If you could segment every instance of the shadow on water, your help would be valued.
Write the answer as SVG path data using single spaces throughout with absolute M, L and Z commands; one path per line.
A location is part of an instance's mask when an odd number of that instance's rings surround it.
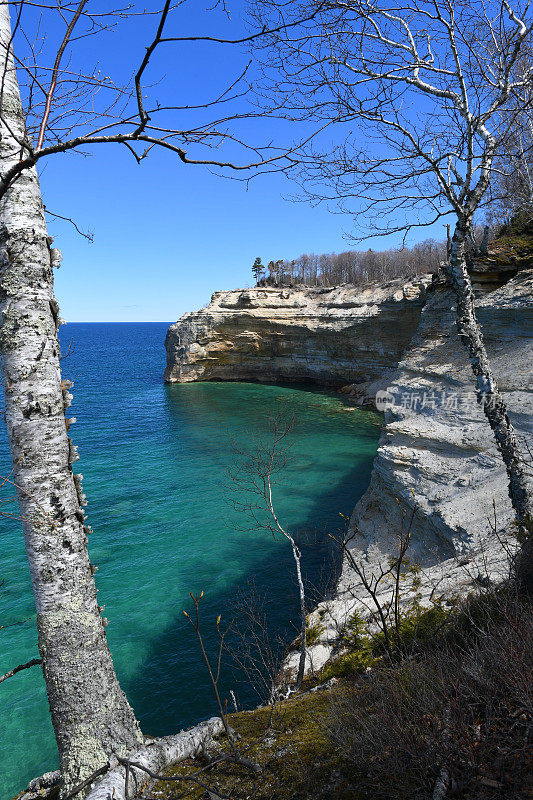
M 149 655 L 140 668 L 124 687 L 145 732 L 154 735 L 166 735 L 217 713 L 215 699 L 193 630 L 184 617 L 181 608 L 176 608 L 173 622 L 151 644 Z M 237 595 L 251 585 L 265 601 L 269 632 L 274 632 L 274 645 L 279 651 L 298 634 L 298 593 L 290 547 L 281 545 L 277 552 L 268 554 L 257 567 L 248 570 L 242 579 L 229 585 L 222 591 L 210 591 L 208 586 L 190 586 L 194 594 L 206 590 L 201 605 L 202 629 L 208 651 L 213 655 L 218 647 L 214 619 L 221 613 L 226 623 L 231 620 L 233 604 Z M 297 526 L 303 557 L 303 567 L 309 602 L 314 603 L 326 596 L 338 572 L 340 559 L 327 533 L 340 532 L 343 525 L 338 513 L 349 514 L 368 486 L 374 455 L 363 459 L 357 469 L 346 475 L 336 485 L 316 494 L 313 505 L 308 514 Z M 234 690 L 241 708 L 251 708 L 262 699 L 234 665 L 230 656 L 226 655 L 223 662 L 221 685 L 223 697 L 229 698 L 229 690 Z M 268 534 L 251 532 L 249 546 L 261 549 L 261 538 Z M 185 610 L 192 611 L 192 600 Z
M 194 637 L 181 612 L 187 602 L 187 591 L 206 591 L 202 609 L 208 644 L 213 647 L 215 614 L 229 615 L 228 609 L 236 593 L 254 579 L 258 592 L 266 596 L 270 631 L 273 637 L 293 638 L 297 616 L 297 597 L 290 548 L 263 535 L 235 531 L 235 518 L 225 505 L 224 475 L 231 458 L 226 432 L 245 444 L 250 430 L 264 429 L 266 412 L 278 397 L 293 397 L 300 425 L 295 443 L 296 462 L 288 472 L 285 488 L 275 495 L 283 519 L 293 532 L 321 533 L 339 525 L 339 511 L 348 515 L 367 485 L 379 433 L 375 418 L 363 412 L 346 412 L 342 399 L 330 393 L 251 384 L 162 386 L 164 324 L 117 325 L 80 324 L 68 327 L 65 337 L 74 336 L 76 349 L 65 364 L 66 376 L 75 381 L 73 412 L 78 420 L 73 437 L 80 449 L 85 491 L 89 498 L 89 522 L 96 532 L 89 542 L 90 558 L 100 569 L 95 578 L 111 624 L 107 631 L 118 675 L 148 733 L 169 733 L 214 713 L 214 703 Z M 55 768 L 57 756 L 41 674 L 29 670 L 2 687 L 2 736 L 0 740 L 0 796 L 11 796 L 36 774 Z M 26 619 L 29 623 L 2 630 L 0 660 L 6 669 L 36 653 L 33 599 L 19 524 L 2 525 L 0 624 Z M 323 536 L 316 545 L 302 546 L 308 585 L 322 585 L 330 563 L 328 540 Z M 224 672 L 224 693 L 235 687 L 244 706 L 256 703 L 255 695 L 228 666 Z M 7 443 L 0 430 L 0 462 L 9 464 Z

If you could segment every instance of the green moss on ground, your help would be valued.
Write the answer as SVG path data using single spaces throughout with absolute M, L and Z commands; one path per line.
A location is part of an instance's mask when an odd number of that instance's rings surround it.
M 328 722 L 332 708 L 337 702 L 341 704 L 345 691 L 354 689 L 356 678 L 381 665 L 384 654 L 383 636 L 379 632 L 369 635 L 366 623 L 360 615 L 354 614 L 346 626 L 343 642 L 344 651 L 316 675 L 305 680 L 303 692 L 279 703 L 273 708 L 262 708 L 231 715 L 228 720 L 238 736 L 238 749 L 261 766 L 262 772 L 256 776 L 244 767 L 227 762 L 209 769 L 199 777 L 225 797 L 240 800 L 251 797 L 261 800 L 280 798 L 288 800 L 353 800 L 368 796 L 358 794 L 359 774 L 349 759 L 340 753 L 328 732 Z M 409 645 L 426 640 L 439 629 L 446 614 L 437 602 L 431 609 L 421 607 L 415 599 L 401 619 L 401 635 Z M 191 782 L 167 783 L 160 782 L 152 792 L 152 796 L 167 800 L 180 797 L 186 786 L 188 799 L 195 800 L 207 798 L 206 789 Z M 188 759 L 175 767 L 166 774 L 183 778 L 206 766 L 202 759 Z M 217 752 L 210 754 L 211 759 L 230 752 L 228 741 L 223 737 L 217 744 Z M 317 625 L 308 628 L 308 643 L 312 644 L 320 635 L 321 627 Z M 317 688 L 333 678 L 338 682 L 325 688 Z
M 372 634 L 368 633 L 366 624 L 360 614 L 356 613 L 347 622 L 343 635 L 342 648 L 338 656 L 330 661 L 321 672 L 321 680 L 326 681 L 332 678 L 354 678 L 378 666 L 387 654 L 387 643 L 383 631 L 377 631 Z M 407 610 L 401 614 L 397 632 L 391 623 L 389 632 L 390 646 L 394 660 L 400 660 L 417 649 L 428 644 L 448 623 L 453 609 L 439 598 L 429 607 L 423 607 L 416 595 Z
M 486 262 L 488 266 L 493 265 L 511 265 L 517 269 L 533 268 L 533 223 L 524 226 L 518 224 L 514 227 L 507 228 L 490 244 L 488 257 L 475 260 L 478 265 Z
M 357 800 L 355 774 L 343 762 L 330 741 L 324 726 L 333 695 L 342 688 L 334 687 L 327 691 L 308 692 L 288 698 L 273 709 L 263 708 L 231 715 L 229 721 L 238 738 L 237 744 L 240 751 L 261 766 L 261 773 L 256 776 L 244 767 L 229 763 L 219 765 L 207 771 L 203 778 L 211 787 L 212 793 L 218 790 L 223 796 L 238 800 L 252 797 L 256 800 L 272 800 L 280 798 L 287 800 L 321 799 L 336 800 Z M 166 800 L 180 796 L 184 790 L 184 783 L 168 784 L 160 782 L 151 791 L 151 795 Z M 202 767 L 202 759 L 189 759 L 168 771 L 168 775 L 184 777 Z M 205 788 L 190 784 L 187 796 L 191 800 L 200 800 L 207 797 Z M 218 741 L 219 748 L 210 754 L 213 759 L 230 751 L 228 740 L 224 737 Z
M 505 587 L 473 596 L 450 610 L 437 601 L 430 609 L 421 607 L 416 600 L 400 622 L 401 644 L 391 660 L 384 650 L 382 635 L 369 632 L 363 620 L 355 614 L 347 626 L 340 655 L 316 676 L 305 681 L 304 690 L 274 706 L 230 715 L 229 721 L 236 734 L 239 752 L 261 766 L 260 775 L 227 760 L 214 763 L 231 752 L 228 740 L 222 736 L 207 756 L 182 762 L 166 774 L 182 778 L 196 774 L 210 789 L 187 782 L 160 782 L 149 790 L 149 797 L 167 799 L 215 800 L 219 797 L 241 800 L 422 800 L 430 798 L 444 758 L 452 780 L 450 797 L 466 800 L 530 800 L 533 783 L 533 682 L 533 603 Z M 338 680 L 324 685 L 332 676 Z

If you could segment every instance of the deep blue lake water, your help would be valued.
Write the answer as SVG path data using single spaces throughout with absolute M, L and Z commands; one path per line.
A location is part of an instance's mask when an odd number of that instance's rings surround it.
M 322 588 L 332 568 L 326 531 L 339 530 L 339 513 L 348 514 L 367 486 L 379 432 L 379 419 L 372 413 L 348 409 L 341 397 L 307 390 L 249 384 L 208 383 L 166 386 L 162 381 L 165 353 L 163 345 L 166 323 L 77 323 L 61 327 L 63 350 L 72 338 L 75 350 L 63 363 L 64 376 L 74 381 L 72 414 L 79 421 L 70 429 L 81 456 L 75 470 L 83 473 L 89 523 L 95 531 L 88 541 L 92 562 L 99 566 L 96 575 L 100 601 L 110 622 L 107 633 L 119 677 L 146 734 L 167 735 L 217 712 L 195 638 L 181 612 L 190 608 L 189 592 L 206 591 L 201 610 L 208 643 L 213 644 L 214 619 L 219 612 L 228 620 L 235 597 L 252 582 L 264 599 L 271 635 L 293 638 L 297 622 L 297 596 L 290 548 L 261 532 L 243 531 L 242 518 L 228 501 L 230 484 L 227 471 L 234 458 L 231 441 L 246 447 L 252 432 L 266 432 L 268 411 L 287 401 L 297 421 L 291 435 L 292 461 L 274 490 L 280 517 L 293 532 L 301 532 L 308 585 Z M 32 778 L 57 766 L 57 757 L 41 672 L 35 667 L 0 684 L 0 799 L 10 798 Z M 37 655 L 34 608 L 20 524 L 0 518 L 2 552 L 0 564 L 0 627 L 0 652 L 0 673 Z M 253 690 L 228 662 L 223 671 L 223 693 L 233 688 L 244 708 L 258 701 Z M 0 475 L 11 469 L 4 428 L 0 434 Z

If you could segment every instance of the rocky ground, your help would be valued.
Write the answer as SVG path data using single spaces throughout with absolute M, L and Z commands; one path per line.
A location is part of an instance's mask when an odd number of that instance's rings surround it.
M 356 506 L 348 531 L 348 549 L 335 597 L 320 604 L 309 616 L 307 673 L 302 690 L 270 706 L 229 716 L 235 738 L 233 747 L 223 735 L 221 719 L 208 721 L 208 738 L 196 741 L 204 725 L 174 737 L 187 757 L 165 772 L 164 780 L 141 779 L 135 796 L 171 800 L 186 797 L 196 800 L 348 800 L 409 800 L 445 797 L 467 800 L 533 800 L 533 617 L 531 599 L 520 595 L 507 579 L 516 543 L 504 469 L 480 407 L 476 403 L 469 364 L 455 330 L 453 297 L 444 280 L 424 277 L 376 286 L 323 289 L 260 289 L 216 293 L 208 307 L 171 325 L 167 338 L 167 380 L 310 380 L 344 388 L 357 404 L 377 402 L 385 409 L 383 428 L 369 488 Z M 531 442 L 533 399 L 531 380 L 533 316 L 533 237 L 523 235 L 496 240 L 487 259 L 474 265 L 473 280 L 481 293 L 476 307 L 494 371 L 519 436 Z M 399 570 L 388 571 L 407 536 L 408 544 Z M 377 606 L 389 607 L 387 643 Z M 291 653 L 284 663 L 286 679 L 296 666 L 298 653 Z M 37 789 L 26 797 L 52 797 L 55 790 Z M 235 762 L 235 747 L 249 765 Z M 383 571 L 387 577 L 376 587 L 375 580 Z M 375 590 L 371 597 L 361 573 Z M 123 778 L 118 796 L 127 795 Z
M 453 298 L 446 286 L 438 286 L 430 292 L 416 334 L 388 384 L 392 403 L 385 414 L 385 422 L 368 490 L 356 506 L 351 522 L 349 547 L 354 557 L 370 571 L 386 563 L 398 550 L 398 534 L 406 529 L 412 517 L 410 556 L 421 566 L 419 594 L 426 603 L 434 591 L 467 594 L 476 583 L 501 580 L 508 569 L 508 553 L 516 547 L 512 534 L 513 512 L 508 495 L 505 469 L 480 406 L 476 402 L 469 363 L 455 332 Z M 515 427 L 525 446 L 533 439 L 533 393 L 531 365 L 533 361 L 533 270 L 523 270 L 498 289 L 481 297 L 477 307 L 493 369 Z M 320 624 L 321 632 L 309 655 L 310 663 L 323 664 L 343 625 L 356 608 L 361 610 L 361 583 L 346 560 L 335 598 L 322 603 L 310 618 L 310 625 Z M 297 659 L 294 653 L 290 660 L 293 667 Z
M 349 636 L 345 636 L 344 654 L 306 681 L 302 691 L 274 705 L 233 714 L 228 719 L 235 736 L 234 748 L 258 766 L 255 770 L 236 763 L 226 736 L 207 743 L 204 752 L 167 770 L 165 781 L 156 782 L 146 791 L 146 797 L 170 800 L 185 797 L 194 800 L 376 800 L 428 800 L 441 797 L 469 800 L 530 800 L 533 796 L 533 751 L 531 745 L 533 717 L 531 694 L 533 643 L 533 619 L 530 601 L 517 598 L 511 590 L 479 590 L 478 594 L 456 608 L 437 614 L 418 613 L 405 616 L 401 634 L 390 659 L 383 652 L 383 636 L 369 636 L 352 620 Z

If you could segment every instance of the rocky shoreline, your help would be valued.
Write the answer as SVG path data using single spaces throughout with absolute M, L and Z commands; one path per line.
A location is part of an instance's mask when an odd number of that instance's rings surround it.
M 214 293 L 211 303 L 199 312 L 184 315 L 168 332 L 166 381 L 220 380 L 311 381 L 344 388 L 357 404 L 372 404 L 378 390 L 387 410 L 369 487 L 356 506 L 351 523 L 353 552 L 372 568 L 394 553 L 403 517 L 415 511 L 412 528 L 412 553 L 422 567 L 419 593 L 424 603 L 438 582 L 440 592 L 467 592 L 478 579 L 489 581 L 502 574 L 506 564 L 505 546 L 513 515 L 507 492 L 505 471 L 480 406 L 476 403 L 470 366 L 454 325 L 454 297 L 444 281 L 421 276 L 362 287 L 273 289 L 269 288 Z M 527 367 L 533 362 L 533 269 L 492 274 L 476 306 L 495 375 L 518 433 L 525 438 L 532 434 L 533 394 Z M 356 577 L 345 562 L 335 599 L 322 603 L 309 619 L 321 631 L 317 641 L 309 650 L 309 667 L 319 668 L 329 656 L 347 619 L 359 607 Z

